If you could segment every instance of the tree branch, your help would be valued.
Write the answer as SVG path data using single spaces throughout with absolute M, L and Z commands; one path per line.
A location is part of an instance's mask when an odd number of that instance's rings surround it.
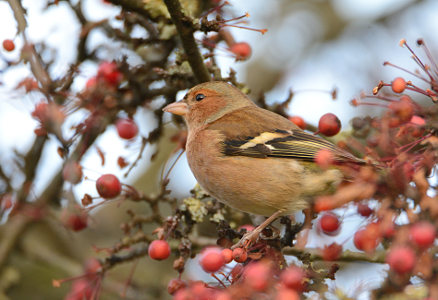
M 175 25 L 177 29 L 179 35 L 181 39 L 184 50 L 187 56 L 188 61 L 196 78 L 199 83 L 204 82 L 210 81 L 211 77 L 204 63 L 203 57 L 199 51 L 198 46 L 195 40 L 193 35 L 195 30 L 193 26 L 192 19 L 184 14 L 179 0 L 164 0 L 172 19 L 172 21 Z
M 342 252 L 341 256 L 335 261 L 340 262 L 355 262 L 360 261 L 374 263 L 385 263 L 385 259 L 386 251 L 376 251 L 373 255 L 369 255 L 365 253 L 357 252 L 347 250 Z M 322 261 L 323 259 L 318 249 L 298 249 L 294 247 L 286 247 L 282 250 L 284 255 L 291 255 L 295 256 L 310 255 L 309 260 L 314 261 Z

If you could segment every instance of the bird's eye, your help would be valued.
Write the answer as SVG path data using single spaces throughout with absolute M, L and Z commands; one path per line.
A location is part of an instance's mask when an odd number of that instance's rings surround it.
M 195 101 L 200 101 L 204 99 L 205 97 L 205 95 L 200 93 L 201 94 L 196 94 L 195 99 L 197 100 Z

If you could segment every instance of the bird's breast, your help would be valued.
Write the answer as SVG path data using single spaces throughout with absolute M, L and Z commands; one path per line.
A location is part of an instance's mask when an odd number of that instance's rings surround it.
M 203 188 L 218 200 L 234 208 L 250 213 L 268 216 L 280 209 L 290 212 L 304 209 L 307 205 L 307 200 L 300 197 L 302 192 L 306 175 L 303 167 L 298 161 L 290 159 L 268 158 L 255 158 L 243 156 L 227 156 L 222 153 L 221 148 L 222 136 L 219 131 L 205 130 L 189 133 L 186 150 L 189 165 L 195 177 Z

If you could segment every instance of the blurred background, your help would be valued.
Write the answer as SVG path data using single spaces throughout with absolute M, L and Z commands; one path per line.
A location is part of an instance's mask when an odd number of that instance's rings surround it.
M 235 0 L 223 9 L 231 17 L 249 13 L 249 28 L 268 29 L 267 34 L 229 27 L 236 40 L 249 43 L 253 49 L 251 59 L 237 63 L 223 44 L 215 51 L 224 76 L 228 76 L 230 67 L 237 72 L 237 78 L 251 89 L 251 96 L 255 99 L 264 95 L 268 104 L 285 100 L 292 89 L 295 95 L 289 107 L 290 114 L 301 116 L 307 123 L 316 124 L 323 113 L 332 112 L 340 118 L 344 129 L 348 130 L 350 120 L 367 109 L 369 114 L 379 114 L 380 110 L 350 106 L 349 101 L 364 91 L 369 94 L 380 80 L 390 82 L 394 77 L 402 76 L 421 86 L 422 82 L 399 70 L 382 66 L 385 60 L 413 71 L 417 68 L 407 49 L 399 46 L 399 42 L 403 37 L 415 50 L 417 38 L 423 38 L 433 54 L 438 52 L 436 33 L 438 29 L 438 2 L 433 0 L 273 0 Z M 82 233 L 61 232 L 72 247 L 66 250 L 64 242 L 53 238 L 45 231 L 39 242 L 24 238 L 12 260 L 21 272 L 8 271 L 13 283 L 8 293 L 10 299 L 61 299 L 69 287 L 63 285 L 59 290 L 52 287 L 51 280 L 81 273 L 81 262 L 88 257 L 98 256 L 91 246 L 108 247 L 120 238 L 121 232 L 118 226 L 125 216 L 126 207 L 114 202 L 94 211 L 92 224 Z M 85 193 L 95 190 L 95 180 L 103 173 L 115 173 L 124 182 L 133 184 L 146 193 L 157 193 L 160 171 L 166 161 L 175 159 L 173 152 L 176 146 L 165 139 L 156 145 L 146 147 L 143 158 L 131 174 L 125 178 L 117 165 L 117 157 L 122 156 L 134 159 L 141 147 L 140 139 L 128 142 L 120 140 L 111 125 L 96 143 L 106 153 L 106 163 L 103 167 L 97 150 L 91 148 L 83 161 L 84 172 L 88 179 L 69 189 L 76 199 L 81 199 Z M 15 152 L 25 153 L 35 138 L 34 130 L 38 123 L 29 115 L 39 100 L 37 96 L 14 90 L 19 81 L 31 74 L 27 65 L 6 66 L 5 60 L 18 59 L 19 51 L 8 52 L 0 50 L 0 164 L 7 166 Z M 47 47 L 42 53 L 44 58 L 55 60 L 49 72 L 55 78 L 65 73 L 75 58 L 80 26 L 70 8 L 62 1 L 47 8 L 47 1 L 39 0 L 21 1 L 27 11 L 28 23 L 27 36 L 30 41 L 36 43 L 44 42 Z M 177 273 L 165 272 L 162 264 L 145 259 L 136 269 L 135 285 L 144 293 L 163 299 L 167 297 L 162 287 Z M 143 64 L 140 55 L 107 37 L 103 32 L 95 30 L 87 45 L 88 49 L 96 49 L 99 57 L 106 60 L 117 60 L 126 55 L 131 66 Z M 43 190 L 62 163 L 61 157 L 53 155 L 59 145 L 54 140 L 46 146 L 33 191 L 36 195 Z M 187 196 L 196 183 L 183 156 L 172 171 L 170 187 L 177 198 Z M 82 5 L 87 18 L 95 22 L 108 17 L 114 27 L 122 25 L 115 17 L 121 12 L 118 7 L 99 0 L 83 0 Z M 17 29 L 13 13 L 6 1 L 0 3 L 0 40 L 13 39 L 18 49 L 24 42 L 16 37 Z M 145 136 L 157 124 L 153 113 L 146 107 L 138 110 L 134 117 L 139 125 L 141 135 Z M 97 64 L 90 62 L 83 64 L 73 86 L 78 91 L 83 89 L 87 80 L 96 73 Z M 373 287 L 369 281 L 347 282 L 348 274 L 338 287 L 343 285 L 346 292 L 353 286 Z M 117 283 L 131 271 L 131 266 L 122 266 L 111 272 Z M 72 123 L 84 117 L 78 111 L 63 128 L 68 132 Z M 48 247 L 59 248 L 59 257 L 43 255 Z M 178 129 L 169 123 L 165 136 L 170 137 Z M 332 101 L 331 92 L 335 87 L 339 93 L 337 99 Z M 195 276 L 203 271 L 188 269 L 187 275 Z M 347 231 L 337 239 L 348 239 L 352 231 Z M 159 156 L 150 164 L 150 157 L 158 150 Z M 357 297 L 368 299 L 366 291 Z M 120 284 L 115 284 L 113 289 L 121 289 Z M 44 230 L 36 226 L 30 230 Z M 181 90 L 178 99 L 185 94 Z M 144 208 L 128 204 L 140 210 Z M 420 58 L 424 53 L 419 49 Z

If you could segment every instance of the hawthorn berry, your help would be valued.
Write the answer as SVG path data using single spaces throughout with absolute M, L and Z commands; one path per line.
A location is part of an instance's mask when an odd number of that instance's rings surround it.
M 88 215 L 84 212 L 72 212 L 65 210 L 61 215 L 61 221 L 64 225 L 66 227 L 74 231 L 80 231 L 86 228 L 88 224 Z
M 175 293 L 181 289 L 186 288 L 187 284 L 183 280 L 179 279 L 174 279 L 170 280 L 167 286 L 167 290 L 170 295 L 174 295 Z
M 396 273 L 403 274 L 410 272 L 414 267 L 416 262 L 416 258 L 415 254 L 413 250 L 406 246 L 398 246 L 391 249 L 386 257 L 386 261 L 392 270 L 394 270 Z
M 201 255 L 200 261 L 199 262 L 204 271 L 208 273 L 212 273 L 216 272 L 221 269 L 224 265 L 225 263 L 225 259 L 220 249 L 215 247 L 210 247 L 212 248 L 207 248 Z
M 118 119 L 115 125 L 119 136 L 124 139 L 128 140 L 134 138 L 138 133 L 138 127 L 136 123 L 131 119 Z
M 233 251 L 230 249 L 227 248 L 222 250 L 222 254 L 224 258 L 224 262 L 227 264 L 231 262 L 233 259 Z
M 327 149 L 322 149 L 318 151 L 314 159 L 316 164 L 322 169 L 324 170 L 331 166 L 334 162 L 334 157 L 333 152 Z
M 74 161 L 70 161 L 65 164 L 62 174 L 64 180 L 73 184 L 76 184 L 80 182 L 82 178 L 83 173 L 82 172 L 82 168 L 80 164 L 78 162 Z
M 262 262 L 252 262 L 245 268 L 244 273 L 245 283 L 251 288 L 256 291 L 260 292 L 265 291 L 268 287 L 272 276 L 271 271 L 269 264 Z
M 91 258 L 87 260 L 85 264 L 85 272 L 90 275 L 93 275 L 101 271 L 102 269 L 102 265 L 98 259 L 94 258 Z
M 2 44 L 4 49 L 9 52 L 11 52 L 15 49 L 15 45 L 13 41 L 10 39 L 5 39 Z
M 117 197 L 121 192 L 121 184 L 117 177 L 112 174 L 105 174 L 101 176 L 100 176 L 96 182 L 96 188 L 100 196 L 104 198 L 105 199 L 109 199 Z
M 402 124 L 410 121 L 414 115 L 414 106 L 412 101 L 410 97 L 406 95 L 401 96 L 399 101 L 395 101 L 391 102 L 388 106 L 390 113 L 389 125 L 392 127 L 396 127 Z
M 337 260 L 340 256 L 342 252 L 342 245 L 336 243 L 332 243 L 332 244 L 324 246 L 324 247 L 322 250 L 321 257 L 322 255 L 323 260 L 328 261 L 333 261 Z
M 320 212 L 330 210 L 335 208 L 335 204 L 331 200 L 330 196 L 320 196 L 318 197 L 317 197 L 314 204 L 314 208 L 315 212 Z
M 341 127 L 341 123 L 337 116 L 331 113 L 326 113 L 320 118 L 318 126 L 318 132 L 326 136 L 330 137 L 335 135 L 340 131 Z
M 380 232 L 379 225 L 376 223 L 370 223 L 364 228 L 359 230 L 354 234 L 354 238 L 353 240 L 355 247 L 359 250 L 361 250 L 367 252 L 371 252 L 375 250 L 375 249 L 378 245 L 380 241 Z
M 299 294 L 295 291 L 291 289 L 284 288 L 280 288 L 277 293 L 275 300 L 299 300 L 300 298 Z
M 434 243 L 436 235 L 436 230 L 433 224 L 430 223 L 426 221 L 422 221 L 413 225 L 410 229 L 410 237 L 413 242 L 419 247 L 422 248 L 426 248 L 430 247 Z
M 394 79 L 391 84 L 392 90 L 396 93 L 402 93 L 406 88 L 407 83 L 406 82 L 403 78 L 399 77 L 398 77 Z
M 85 87 L 87 88 L 85 89 L 94 89 L 97 85 L 97 78 L 98 77 L 94 76 L 90 78 L 89 78 L 86 83 Z
M 294 290 L 298 292 L 300 292 L 304 290 L 304 281 L 306 277 L 304 270 L 296 266 L 290 266 L 281 273 L 280 277 L 280 281 L 282 285 L 286 287 Z
M 70 292 L 66 295 L 65 300 L 76 300 L 87 299 L 91 299 L 93 292 L 93 287 L 90 282 L 90 281 L 84 278 L 80 278 L 80 279 L 75 280 L 72 284 Z
M 155 260 L 162 260 L 167 259 L 170 255 L 171 250 L 169 244 L 164 240 L 155 240 L 150 243 L 148 250 L 148 253 L 149 257 Z
M 292 116 L 288 117 L 288 119 L 300 128 L 304 130 L 306 128 L 306 124 L 303 118 L 302 118 L 298 116 Z
M 98 66 L 97 76 L 98 80 L 100 78 L 104 80 L 107 83 L 112 86 L 117 86 L 120 82 L 122 79 L 122 75 L 118 69 L 117 64 L 114 62 L 103 62 Z
M 234 43 L 229 49 L 232 53 L 236 55 L 236 59 L 239 60 L 245 60 L 249 58 L 252 52 L 251 47 L 248 43 L 244 42 L 236 42 L 238 43 Z
M 369 217 L 373 212 L 373 211 L 368 205 L 363 203 L 359 203 L 357 206 L 357 211 L 361 216 L 365 217 Z
M 329 212 L 323 214 L 319 221 L 318 225 L 319 227 L 325 234 L 333 236 L 338 234 L 340 230 L 340 222 L 338 217 L 336 214 Z
M 233 251 L 233 258 L 236 262 L 241 263 L 245 262 L 247 260 L 248 256 L 248 255 L 245 249 L 243 248 L 235 248 Z

